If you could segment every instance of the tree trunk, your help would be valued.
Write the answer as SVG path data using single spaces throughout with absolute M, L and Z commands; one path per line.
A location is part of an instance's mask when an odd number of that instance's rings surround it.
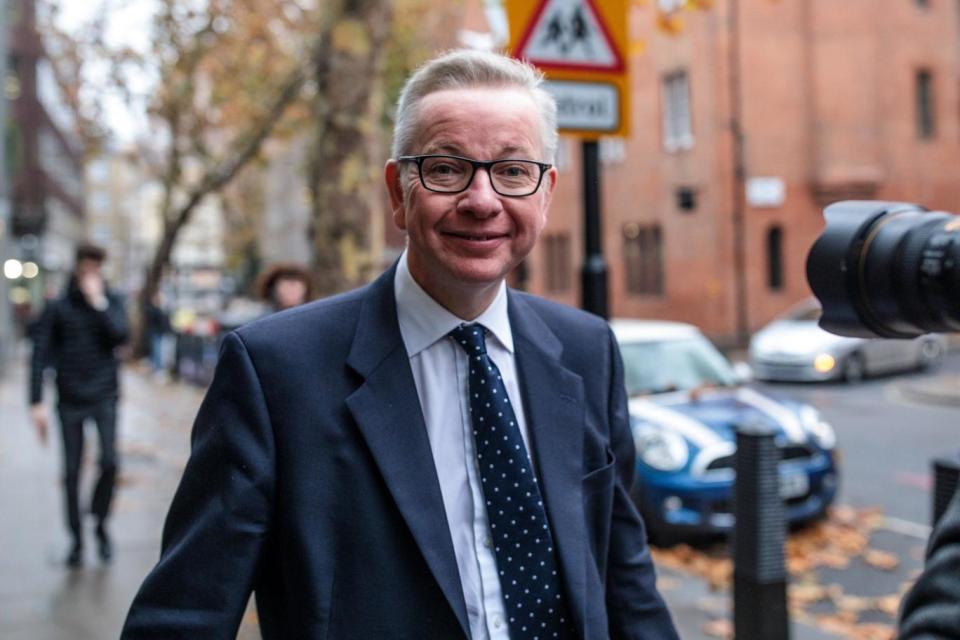
M 382 69 L 391 20 L 390 0 L 342 0 L 326 9 L 327 20 L 321 30 L 321 46 L 314 60 L 314 71 L 317 88 L 316 115 L 317 130 L 308 170 L 311 199 L 311 241 L 314 247 L 313 270 L 321 293 L 326 295 L 354 287 L 366 280 L 374 266 L 369 234 L 382 203 L 382 168 L 377 150 L 383 95 Z

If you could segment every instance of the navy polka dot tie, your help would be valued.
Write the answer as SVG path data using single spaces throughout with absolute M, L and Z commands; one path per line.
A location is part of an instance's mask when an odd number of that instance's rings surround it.
M 460 326 L 449 334 L 467 352 L 469 367 L 469 404 L 481 481 L 505 606 L 507 610 L 511 640 L 546 640 L 571 637 L 571 624 L 561 587 L 552 537 L 536 478 L 499 371 L 486 351 L 484 326 L 476 324 Z

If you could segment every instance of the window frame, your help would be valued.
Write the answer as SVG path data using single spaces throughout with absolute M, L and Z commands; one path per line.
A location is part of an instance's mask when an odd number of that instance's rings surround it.
M 686 69 L 678 69 L 665 74 L 661 77 L 661 132 L 664 149 L 668 152 L 673 152 L 691 149 L 694 145 L 694 140 L 692 114 L 692 97 L 689 74 Z

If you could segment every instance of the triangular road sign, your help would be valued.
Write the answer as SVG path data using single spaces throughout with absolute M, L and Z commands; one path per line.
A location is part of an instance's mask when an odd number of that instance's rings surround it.
M 593 0 L 542 0 L 533 15 L 514 52 L 514 56 L 528 61 L 540 68 L 590 70 L 609 72 L 619 72 L 624 70 L 624 62 Z

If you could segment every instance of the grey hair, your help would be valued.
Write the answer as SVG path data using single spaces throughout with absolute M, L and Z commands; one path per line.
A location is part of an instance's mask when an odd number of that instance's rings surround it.
M 465 49 L 452 51 L 426 62 L 407 81 L 399 97 L 396 115 L 392 153 L 394 158 L 411 154 L 419 131 L 418 108 L 423 98 L 432 93 L 445 90 L 488 87 L 499 88 L 519 88 L 529 92 L 539 112 L 541 144 L 545 162 L 554 163 L 558 144 L 556 100 L 542 87 L 544 78 L 541 72 L 528 63 L 496 53 Z

